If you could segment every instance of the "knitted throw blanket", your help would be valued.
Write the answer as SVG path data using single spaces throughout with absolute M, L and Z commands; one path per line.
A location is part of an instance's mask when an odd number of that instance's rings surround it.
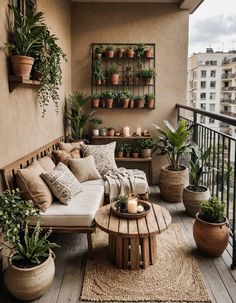
M 125 168 L 119 168 L 115 170 L 109 170 L 104 176 L 104 181 L 108 181 L 109 190 L 109 194 L 110 202 L 112 202 L 116 200 L 120 195 L 128 195 L 129 193 L 133 193 L 135 194 L 136 183 L 137 179 L 141 179 L 145 180 L 145 177 L 140 170 L 132 169 L 134 170 L 128 170 Z

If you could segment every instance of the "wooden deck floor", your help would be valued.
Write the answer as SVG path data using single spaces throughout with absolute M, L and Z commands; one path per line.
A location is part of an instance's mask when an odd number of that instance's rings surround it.
M 157 187 L 152 187 L 152 193 L 150 197 L 151 201 L 167 208 L 171 212 L 173 223 L 178 223 L 182 226 L 189 244 L 193 249 L 213 302 L 222 303 L 236 303 L 236 270 L 230 270 L 231 259 L 228 252 L 224 252 L 222 257 L 213 259 L 202 256 L 197 251 L 192 235 L 192 227 L 194 219 L 186 215 L 182 203 L 175 204 L 162 202 Z M 54 236 L 56 240 L 62 247 L 56 251 L 56 274 L 52 286 L 46 294 L 38 300 L 37 300 L 32 303 L 79 303 L 80 289 L 81 289 L 83 274 L 86 258 L 86 236 L 78 234 L 59 234 Z M 4 288 L 3 282 L 0 286 L 0 303 L 13 303 L 20 302 L 11 297 Z

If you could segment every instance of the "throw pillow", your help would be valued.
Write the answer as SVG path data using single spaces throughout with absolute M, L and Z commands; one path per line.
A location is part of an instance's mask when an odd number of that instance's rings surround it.
M 17 173 L 16 178 L 17 185 L 22 193 L 23 198 L 27 200 L 31 200 L 43 211 L 45 211 L 51 204 L 53 200 L 53 197 L 51 192 L 46 184 L 42 179 L 40 176 L 43 173 L 45 173 L 45 171 L 40 165 L 37 160 L 33 160 L 32 164 L 28 166 L 29 167 L 23 169 L 19 169 Z
M 43 169 L 47 172 L 52 171 L 55 167 L 55 165 L 51 158 L 49 156 L 45 156 L 45 157 L 38 159 L 38 162 Z
M 90 180 L 94 180 L 99 179 L 102 177 L 101 176 L 96 168 L 93 156 L 89 156 L 84 158 L 78 159 L 70 159 L 69 162 L 69 167 L 75 176 L 80 182 L 84 182 Z
M 81 142 L 77 142 L 69 143 L 60 142 L 59 145 L 58 144 L 60 150 L 63 150 L 67 152 L 68 153 L 70 153 L 72 149 L 73 150 L 75 148 L 79 149 L 81 148 L 82 140 Z
M 55 168 L 53 171 L 41 174 L 42 177 L 48 185 L 51 190 L 60 202 L 67 205 L 70 200 L 78 193 L 82 191 L 82 187 L 80 183 L 69 169 L 63 163 L 59 163 Z
M 82 150 L 85 157 L 91 155 L 94 157 L 96 167 L 101 175 L 103 175 L 109 170 L 117 169 L 116 163 L 115 160 L 115 152 L 116 142 L 114 142 L 104 145 L 84 145 L 86 144 L 81 145 Z
M 65 163 L 63 164 L 68 165 L 68 160 L 73 158 L 78 159 L 76 158 L 80 158 L 80 150 L 77 148 L 73 148 L 69 153 L 63 150 L 53 150 L 52 153 L 56 163 L 57 165 L 60 162 Z

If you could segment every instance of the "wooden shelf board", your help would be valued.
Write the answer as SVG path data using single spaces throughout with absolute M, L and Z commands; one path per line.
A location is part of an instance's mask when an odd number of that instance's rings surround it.
M 92 139 L 126 139 L 124 140 L 131 139 L 135 139 L 137 140 L 150 138 L 150 136 L 124 136 L 120 135 L 122 136 L 92 136 Z
M 101 57 L 101 61 L 102 60 L 139 60 L 139 58 L 137 57 L 111 57 L 113 58 L 105 57 Z M 141 57 L 140 60 L 153 60 L 156 58 L 152 57 Z M 100 60 L 100 59 L 99 59 L 95 57 L 94 56 L 94 60 Z
M 120 158 L 115 157 L 116 162 L 117 161 L 124 162 L 150 162 L 152 161 L 152 157 L 146 158 L 133 158 L 129 157 L 129 158 L 124 157 Z
M 41 82 L 37 80 L 25 79 L 25 78 L 21 76 L 17 76 L 9 75 L 8 77 L 9 83 L 9 88 L 11 93 L 17 87 L 24 84 L 25 85 L 40 86 L 41 84 Z
M 147 107 L 139 108 L 130 108 L 114 107 L 110 108 L 104 107 L 92 107 L 93 109 L 100 110 L 100 109 L 103 110 L 114 110 L 114 109 L 118 110 L 116 109 L 121 110 L 154 110 L 155 108 L 156 107 L 150 108 L 145 108 Z

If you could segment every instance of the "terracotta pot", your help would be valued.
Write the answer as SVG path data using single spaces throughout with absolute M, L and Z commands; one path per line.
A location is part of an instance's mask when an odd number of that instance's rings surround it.
M 133 49 L 127 49 L 126 53 L 128 58 L 133 58 L 135 53 Z
M 184 186 L 185 188 L 189 183 L 189 172 L 187 167 L 183 166 L 180 166 L 184 169 L 180 171 L 173 171 L 169 169 L 169 165 L 168 165 L 161 167 L 161 170 L 159 178 L 159 185 L 162 196 L 166 201 L 173 202 L 181 202 L 182 200 Z
M 113 58 L 114 56 L 114 51 L 106 51 L 106 57 L 109 58 Z
M 122 158 L 123 156 L 123 151 L 117 151 L 117 158 Z
M 204 221 L 199 218 L 199 213 L 196 214 L 196 219 L 193 226 L 193 233 L 194 239 L 199 250 L 204 254 L 208 256 L 215 257 L 217 257 L 221 255 L 227 247 L 229 238 L 229 232 L 228 221 L 225 217 L 225 221 L 222 223 L 209 223 Z
M 100 99 L 98 98 L 94 98 L 96 99 L 92 99 L 92 107 L 94 108 L 98 108 L 100 103 Z
M 109 98 L 107 99 L 106 100 L 106 107 L 108 108 L 112 108 L 113 104 L 113 98 Z
M 191 189 L 191 185 L 186 187 L 185 187 L 183 191 L 183 203 L 185 207 L 186 211 L 190 216 L 194 216 L 195 218 L 196 213 L 199 212 L 200 207 L 200 203 L 209 199 L 210 197 L 210 192 L 208 188 L 204 186 L 201 185 L 200 188 L 202 189 L 201 193 L 200 191 L 196 192 L 192 190 Z
M 125 49 L 124 51 L 124 49 L 119 49 L 117 52 L 117 56 L 118 58 L 122 58 L 124 54 Z
M 129 103 L 129 107 L 132 108 L 134 108 L 134 100 L 132 98 Z
M 99 129 L 93 129 L 92 132 L 93 136 L 99 136 Z
M 46 261 L 41 264 L 31 268 L 18 268 L 12 264 L 12 258 L 10 257 L 9 261 L 9 265 L 6 271 L 5 279 L 5 283 L 7 288 L 12 295 L 19 300 L 28 301 L 34 300 L 40 297 L 47 291 L 51 284 L 53 280 L 55 271 L 55 267 L 54 260 L 52 257 L 51 252 Z
M 99 79 L 97 80 L 96 81 L 96 85 L 101 85 L 102 83 L 103 82 Z
M 151 78 L 149 77 L 142 77 L 143 84 L 146 85 L 150 85 L 151 83 Z
M 22 76 L 25 79 L 29 79 L 32 68 L 34 62 L 34 58 L 32 57 L 15 55 L 13 56 L 11 56 L 11 61 L 14 75 L 18 76 Z
M 96 57 L 95 55 L 96 59 L 101 60 L 102 54 L 100 53 L 96 53 Z
M 153 109 L 154 107 L 154 99 L 149 99 L 146 101 L 147 105 L 148 110 L 149 109 Z
M 106 81 L 107 83 L 106 79 L 102 79 L 101 82 L 102 85 L 106 85 Z
M 140 153 L 142 158 L 148 158 L 152 156 L 152 149 L 140 149 Z
M 139 158 L 139 153 L 134 153 L 133 151 L 132 156 L 134 158 Z
M 115 130 L 113 129 L 108 129 L 108 136 L 114 136 L 115 132 Z
M 142 107 L 143 109 L 144 103 L 143 99 L 139 99 L 135 102 L 137 102 L 137 108 L 141 109 Z
M 153 54 L 152 49 L 149 49 L 144 52 L 144 56 L 147 58 L 153 58 Z
M 112 85 L 118 85 L 119 81 L 119 74 L 111 74 L 111 81 Z
M 122 100 L 123 109 L 124 108 L 128 108 L 129 104 L 129 99 L 126 99 Z

